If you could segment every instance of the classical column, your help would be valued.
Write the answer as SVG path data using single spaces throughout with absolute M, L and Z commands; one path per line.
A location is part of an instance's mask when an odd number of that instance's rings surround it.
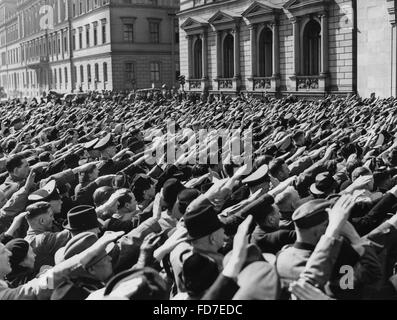
M 57 0 L 57 19 L 58 23 L 61 23 L 61 1 L 63 0 Z
M 279 40 L 279 23 L 280 22 L 276 21 L 275 22 L 272 26 L 273 37 L 272 50 L 273 59 L 272 60 L 273 64 L 272 69 L 272 76 L 274 77 L 278 77 L 280 73 L 280 64 L 279 60 L 280 52 L 279 47 L 280 49 Z
M 300 23 L 298 18 L 294 17 L 292 20 L 293 26 L 294 46 L 294 76 L 296 76 L 300 74 Z
M 64 0 L 65 16 L 65 21 L 69 19 L 69 0 Z
M 221 43 L 222 31 L 217 30 L 216 33 L 216 48 L 217 74 L 217 78 L 222 78 L 222 45 Z
M 239 78 L 240 76 L 240 33 L 239 26 L 235 26 L 237 27 L 233 30 L 234 38 L 234 78 Z
M 208 34 L 206 30 L 205 30 L 202 35 L 202 77 L 203 79 L 207 79 L 208 77 Z
M 251 70 L 252 70 L 251 74 L 251 78 L 253 78 L 257 76 L 257 25 L 255 24 L 250 24 L 249 27 L 250 34 L 251 48 Z
M 189 35 L 189 36 L 186 37 L 188 41 L 188 79 L 192 79 L 193 77 L 193 58 L 192 49 L 193 37 Z
M 320 15 L 321 23 L 321 74 L 324 75 L 328 74 L 329 69 L 328 68 L 329 64 L 328 53 L 328 17 L 326 12 L 325 12 Z

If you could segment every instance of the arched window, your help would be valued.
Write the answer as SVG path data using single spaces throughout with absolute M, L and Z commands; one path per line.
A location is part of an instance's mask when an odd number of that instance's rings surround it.
M 271 77 L 273 72 L 272 68 L 273 64 L 273 55 L 272 51 L 273 35 L 272 31 L 269 28 L 265 27 L 262 31 L 259 38 L 259 46 L 258 44 L 259 52 L 259 64 L 258 62 L 259 70 L 259 77 Z
M 194 78 L 197 79 L 201 79 L 202 77 L 202 41 L 201 39 L 197 39 L 194 44 L 194 52 L 193 50 L 194 58 Z
M 306 25 L 304 30 L 303 39 L 303 70 L 305 75 L 320 75 L 320 68 L 321 58 L 320 60 L 321 52 L 321 28 L 320 24 L 316 21 L 312 19 Z
M 223 47 L 223 54 L 224 74 L 224 78 L 232 78 L 234 75 L 234 37 L 229 34 L 225 37 Z

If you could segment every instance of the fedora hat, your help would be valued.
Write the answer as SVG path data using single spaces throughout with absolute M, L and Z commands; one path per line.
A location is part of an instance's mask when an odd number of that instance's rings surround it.
M 67 217 L 67 221 L 64 222 L 63 227 L 66 229 L 73 231 L 85 231 L 96 228 L 102 227 L 98 220 L 96 212 L 94 207 L 85 205 L 75 207 L 68 212 Z
M 315 183 L 310 186 L 310 190 L 313 194 L 318 195 L 323 195 L 331 193 L 336 186 L 337 186 L 337 182 L 335 180 L 329 173 L 330 172 L 323 172 L 325 173 L 321 173 L 316 176 Z
M 204 205 L 194 208 L 193 210 L 189 210 L 185 213 L 184 218 L 185 226 L 188 232 L 188 236 L 189 240 L 194 240 L 202 238 L 209 235 L 218 230 L 224 227 L 218 216 L 215 211 L 212 205 Z

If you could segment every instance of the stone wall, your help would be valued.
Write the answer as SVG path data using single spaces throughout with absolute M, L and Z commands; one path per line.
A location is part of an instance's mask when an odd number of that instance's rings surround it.
M 330 74 L 329 89 L 331 91 L 351 92 L 354 88 L 353 51 L 353 9 L 351 0 L 334 0 L 329 7 L 329 19 L 328 24 L 329 30 L 329 70 Z M 294 41 L 292 25 L 289 12 L 284 11 L 280 19 L 280 71 L 281 75 L 280 84 L 281 91 L 296 91 L 291 86 L 290 78 L 293 74 L 294 68 Z M 222 1 L 220 4 L 212 3 L 206 6 L 196 8 L 192 11 L 182 12 L 180 16 L 180 25 L 189 17 L 199 19 L 205 22 L 219 10 L 237 15 L 241 15 L 254 1 L 240 0 L 238 1 Z M 247 20 L 243 19 L 241 23 L 240 36 L 240 60 L 242 83 L 241 90 L 246 90 L 252 88 L 252 84 L 248 79 L 251 73 L 251 43 Z M 215 85 L 212 80 L 216 78 L 216 59 L 215 32 L 210 28 L 208 38 L 208 64 L 210 84 Z M 181 30 L 180 37 L 181 74 L 188 76 L 187 40 L 185 31 Z M 278 0 L 266 1 L 262 0 L 257 2 L 282 6 L 288 1 L 283 0 Z M 189 8 L 187 4 L 181 8 Z

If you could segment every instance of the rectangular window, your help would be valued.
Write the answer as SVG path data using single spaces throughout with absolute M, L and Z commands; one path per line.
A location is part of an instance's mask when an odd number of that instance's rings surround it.
M 159 81 L 160 81 L 160 64 L 157 62 L 154 62 L 150 63 L 150 78 L 152 82 Z
M 126 63 L 125 66 L 125 71 L 126 81 L 131 81 L 135 79 L 135 71 L 134 64 L 132 63 Z
M 123 40 L 126 42 L 133 42 L 133 24 L 124 24 L 123 35 Z
M 175 39 L 175 43 L 178 44 L 179 42 L 179 36 L 180 38 L 179 29 L 179 23 L 178 19 L 175 19 L 174 22 L 174 26 L 175 36 L 174 34 Z
M 82 30 L 79 30 L 79 49 L 82 49 L 83 45 L 82 44 L 82 37 L 83 35 Z
M 108 76 L 107 63 L 103 63 L 103 70 L 104 76 L 103 74 L 104 82 L 106 82 L 108 81 Z
M 87 65 L 87 76 L 89 84 L 91 81 L 92 83 L 91 72 L 91 66 L 89 65 Z
M 87 48 L 90 47 L 90 37 L 89 26 L 86 26 L 86 46 Z
M 102 27 L 102 44 L 105 44 L 107 42 L 106 37 L 106 24 L 103 24 Z
M 72 36 L 72 50 L 76 50 L 76 33 L 74 29 Z
M 153 43 L 159 43 L 159 23 L 157 22 L 150 22 L 149 24 L 150 38 L 150 42 Z
M 97 33 L 98 33 L 97 26 L 94 26 L 93 34 L 94 38 L 94 45 L 95 47 L 98 43 L 97 38 L 98 40 Z

